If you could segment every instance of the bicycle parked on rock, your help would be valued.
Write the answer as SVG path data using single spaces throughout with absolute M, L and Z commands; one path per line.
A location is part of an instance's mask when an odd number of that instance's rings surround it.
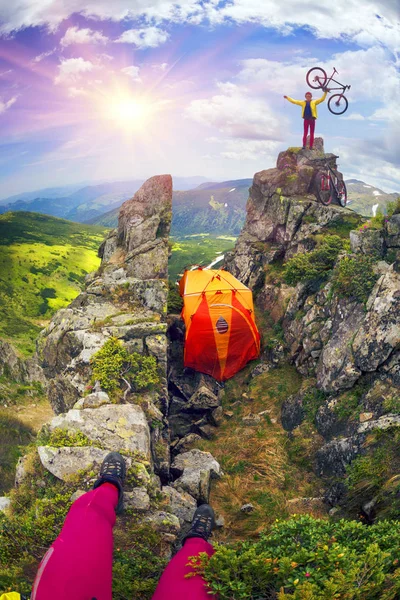
M 323 89 L 329 92 L 333 90 L 342 90 L 342 93 L 335 94 L 330 97 L 328 103 L 328 108 L 331 113 L 335 115 L 341 115 L 348 109 L 348 101 L 343 92 L 347 89 L 350 90 L 351 86 L 342 84 L 332 77 L 339 72 L 334 68 L 331 76 L 328 78 L 326 71 L 319 67 L 314 67 L 307 72 L 306 77 L 307 84 L 313 89 Z M 332 82 L 336 83 L 340 87 L 328 87 Z
M 347 203 L 347 191 L 345 183 L 339 172 L 335 170 L 330 166 L 328 161 L 325 161 L 325 167 L 326 171 L 319 171 L 316 176 L 315 185 L 315 194 L 318 200 L 323 204 L 327 206 L 333 203 L 338 203 L 340 206 L 345 207 Z

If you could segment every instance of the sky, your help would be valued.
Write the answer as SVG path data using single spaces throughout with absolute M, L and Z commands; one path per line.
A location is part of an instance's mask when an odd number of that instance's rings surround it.
M 0 0 L 0 198 L 40 188 L 105 181 L 139 179 L 163 173 L 185 176 L 201 175 L 212 181 L 252 177 L 255 172 L 275 166 L 278 153 L 288 147 L 301 145 L 302 129 L 301 109 L 283 99 L 284 94 L 300 100 L 308 90 L 306 72 L 317 65 L 331 74 L 335 66 L 339 82 L 352 87 L 346 93 L 350 107 L 341 117 L 330 114 L 325 103 L 319 105 L 316 133 L 324 138 L 325 152 L 334 152 L 345 178 L 357 178 L 388 191 L 400 191 L 399 159 L 400 155 L 399 60 L 400 39 L 399 6 L 397 0 L 261 0 Z M 314 98 L 321 96 L 320 90 L 312 90 Z

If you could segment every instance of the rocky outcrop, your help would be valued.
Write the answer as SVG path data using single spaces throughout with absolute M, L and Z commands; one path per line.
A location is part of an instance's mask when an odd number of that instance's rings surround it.
M 294 436 L 302 434 L 302 429 L 294 432 L 305 420 L 311 423 L 316 434 L 315 444 L 319 449 L 315 457 L 315 470 L 327 483 L 326 500 L 335 505 L 347 492 L 343 482 L 347 467 L 355 458 L 366 453 L 367 434 L 379 430 L 384 433 L 399 426 L 398 392 L 400 379 L 400 215 L 395 214 L 382 220 L 382 228 L 375 229 L 376 223 L 366 223 L 352 211 L 336 205 L 325 206 L 316 201 L 320 190 L 319 176 L 326 160 L 336 169 L 336 157 L 325 153 L 320 139 L 314 152 L 291 148 L 279 155 L 276 168 L 256 173 L 248 200 L 246 221 L 233 252 L 226 257 L 226 267 L 237 277 L 253 289 L 256 306 L 282 327 L 286 356 L 309 381 L 300 391 L 283 402 L 281 416 L 282 426 Z M 282 265 L 296 254 L 309 252 L 320 246 L 321 239 L 328 234 L 350 238 L 350 249 L 338 256 L 339 261 L 346 252 L 354 265 L 360 259 L 367 265 L 366 257 L 372 259 L 376 282 L 367 301 L 363 303 L 350 295 L 352 282 L 343 283 L 348 289 L 339 291 L 330 281 L 331 277 L 305 281 L 292 288 L 283 282 Z M 251 427 L 257 423 L 257 415 L 249 414 L 243 420 Z M 279 344 L 277 339 L 273 351 L 266 349 L 263 356 L 275 351 Z M 373 273 L 366 274 L 373 285 Z M 269 369 L 274 365 L 269 356 Z
M 279 154 L 276 168 L 263 171 L 255 174 L 247 206 L 247 213 L 245 225 L 237 241 L 234 251 L 226 257 L 226 263 L 229 270 L 244 283 L 254 289 L 261 289 L 263 285 L 264 267 L 279 258 L 286 259 L 298 252 L 311 251 L 317 243 L 313 236 L 322 230 L 339 223 L 348 216 L 354 217 L 355 223 L 360 219 L 353 212 L 336 205 L 325 206 L 317 201 L 315 194 L 317 184 L 316 180 L 318 173 L 327 161 L 336 170 L 336 157 L 332 154 L 324 154 L 322 138 L 318 138 L 318 143 L 314 151 L 291 148 Z
M 0 376 L 7 376 L 9 379 L 18 383 L 29 384 L 34 382 L 38 382 L 44 385 L 47 383 L 42 370 L 35 357 L 27 359 L 23 359 L 19 357 L 13 347 L 7 342 L 3 340 L 0 340 Z
M 306 289 L 301 284 L 291 298 L 283 320 L 285 335 L 292 358 L 298 369 L 305 376 L 316 375 L 318 386 L 326 392 L 333 392 L 351 388 L 363 374 L 375 372 L 385 363 L 400 344 L 400 277 L 392 265 L 387 265 L 382 276 L 377 280 L 365 308 L 362 303 L 349 299 L 341 298 L 333 294 L 329 283 L 315 294 L 308 294 Z M 298 320 L 293 316 L 302 312 L 303 316 Z
M 65 412 L 82 396 L 91 378 L 91 358 L 112 335 L 121 340 L 129 351 L 156 356 L 161 374 L 165 381 L 166 373 L 166 318 L 168 251 L 168 238 L 171 216 L 172 194 L 172 180 L 170 176 L 164 175 L 149 179 L 131 200 L 124 203 L 120 212 L 118 230 L 111 233 L 100 248 L 102 263 L 98 271 L 87 276 L 85 290 L 65 309 L 58 311 L 39 339 L 38 352 L 45 375 L 49 383 L 49 399 L 56 413 Z
M 87 276 L 85 290 L 66 308 L 57 313 L 38 341 L 38 353 L 48 385 L 49 397 L 56 415 L 43 429 L 38 454 L 43 467 L 59 479 L 67 482 L 79 472 L 85 479 L 85 485 L 91 485 L 101 463 L 108 451 L 115 450 L 123 454 L 127 464 L 127 479 L 124 500 L 125 507 L 140 516 L 141 522 L 157 529 L 168 546 L 175 543 L 187 531 L 198 502 L 208 502 L 211 479 L 221 476 L 219 464 L 209 453 L 194 451 L 178 454 L 187 448 L 188 440 L 181 439 L 186 433 L 185 426 L 179 427 L 177 422 L 189 423 L 188 433 L 196 421 L 196 431 L 201 432 L 207 426 L 215 426 L 220 423 L 218 385 L 209 377 L 193 373 L 189 376 L 183 373 L 181 363 L 173 378 L 173 384 L 178 402 L 169 403 L 167 388 L 167 298 L 168 238 L 171 216 L 172 181 L 169 175 L 151 178 L 120 210 L 118 229 L 111 232 L 100 248 L 101 265 L 97 272 Z M 155 358 L 160 383 L 145 391 L 136 391 L 131 387 L 107 394 L 97 381 L 93 387 L 92 357 L 111 338 L 117 338 L 128 352 Z M 175 461 L 170 471 L 170 430 L 173 434 Z M 25 462 L 21 459 L 17 484 L 25 478 Z M 181 353 L 183 336 L 178 336 Z

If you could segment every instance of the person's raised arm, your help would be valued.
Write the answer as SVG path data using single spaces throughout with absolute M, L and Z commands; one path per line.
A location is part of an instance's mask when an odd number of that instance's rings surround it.
M 318 104 L 324 101 L 327 95 L 327 91 L 326 87 L 323 95 L 323 96 L 317 100 L 316 99 L 316 104 Z
M 288 96 L 284 96 L 284 98 L 288 100 L 290 102 L 294 104 L 302 106 L 303 104 L 303 102 L 298 100 L 292 99 L 292 98 Z

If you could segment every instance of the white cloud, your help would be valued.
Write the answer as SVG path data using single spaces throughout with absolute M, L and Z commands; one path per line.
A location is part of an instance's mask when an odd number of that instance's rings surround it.
M 140 29 L 131 29 L 124 32 L 116 41 L 119 43 L 127 43 L 136 45 L 139 48 L 154 48 L 166 42 L 169 37 L 168 32 L 167 32 L 154 26 Z
M 137 66 L 131 65 L 133 66 L 126 67 L 121 69 L 121 72 L 126 75 L 130 77 L 134 82 L 138 82 L 139 83 L 142 81 L 140 77 L 140 68 Z
M 87 91 L 82 88 L 78 88 L 73 86 L 68 88 L 68 96 L 72 98 L 83 96 L 85 96 L 87 95 Z
M 52 55 L 56 52 L 57 48 L 54 48 L 54 49 L 44 52 L 37 56 L 33 59 L 33 62 L 38 63 L 45 59 L 46 58 Z
M 79 13 L 92 19 L 118 21 L 141 18 L 147 23 L 158 24 L 168 22 L 200 24 L 209 22 L 213 25 L 218 23 L 233 22 L 237 24 L 252 23 L 275 29 L 284 34 L 289 34 L 296 27 L 303 27 L 312 31 L 317 38 L 341 39 L 350 39 L 362 46 L 385 44 L 394 51 L 399 48 L 398 24 L 399 20 L 397 0 L 338 0 L 329 3 L 318 0 L 301 1 L 297 0 L 287 0 L 279 4 L 274 0 L 233 0 L 229 2 L 192 0 L 115 0 L 86 0 L 84 6 L 77 0 L 48 0 L 41 2 L 30 0 L 15 0 L 11 2 L 0 2 L 0 31 L 7 33 L 31 26 L 46 25 L 52 30 L 57 29 L 58 25 L 73 13 Z
M 165 61 L 165 63 L 158 64 L 154 64 L 150 67 L 152 67 L 152 69 L 157 70 L 164 72 L 166 71 L 169 65 Z
M 342 116 L 342 120 L 357 121 L 363 121 L 367 119 L 362 115 L 358 113 L 352 113 L 346 116 Z
M 286 117 L 281 118 L 270 109 L 265 98 L 260 98 L 250 95 L 247 89 L 231 83 L 219 83 L 220 94 L 215 95 L 209 99 L 203 99 L 192 101 L 186 111 L 188 117 L 204 125 L 215 127 L 221 133 L 233 138 L 240 138 L 246 140 L 279 140 L 283 139 L 287 125 Z
M 3 101 L 0 97 L 0 115 L 5 112 L 16 102 L 17 98 L 17 96 L 14 96 L 14 97 L 7 101 Z
M 260 161 L 261 156 L 264 162 L 266 156 L 272 161 L 275 160 L 279 144 L 278 142 L 257 140 L 228 140 L 221 140 L 224 146 L 224 150 L 221 152 L 221 156 L 227 159 L 243 161 L 243 160 Z
M 59 66 L 59 73 L 55 80 L 56 84 L 64 83 L 73 82 L 80 78 L 82 74 L 93 71 L 96 67 L 91 61 L 87 61 L 80 57 L 79 58 L 61 59 L 61 63 Z
M 64 36 L 60 41 L 61 47 L 66 47 L 70 45 L 83 44 L 106 44 L 109 39 L 100 32 L 92 30 L 88 28 L 79 29 L 78 27 L 69 27 Z

